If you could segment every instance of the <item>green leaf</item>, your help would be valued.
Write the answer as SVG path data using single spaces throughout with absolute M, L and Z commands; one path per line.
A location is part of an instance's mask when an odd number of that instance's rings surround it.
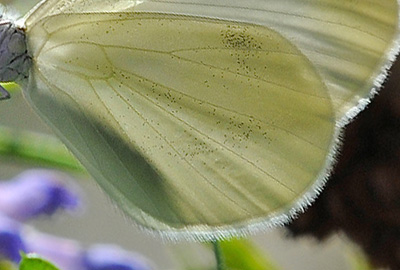
M 227 270 L 275 270 L 279 269 L 275 264 L 271 262 L 269 258 L 265 254 L 265 252 L 260 249 L 249 240 L 243 239 L 235 239 L 233 240 L 220 242 L 221 251 L 224 258 L 224 263 Z
M 51 263 L 41 258 L 36 254 L 32 253 L 28 254 L 23 255 L 22 259 L 19 266 L 19 270 L 59 270 L 58 268 Z

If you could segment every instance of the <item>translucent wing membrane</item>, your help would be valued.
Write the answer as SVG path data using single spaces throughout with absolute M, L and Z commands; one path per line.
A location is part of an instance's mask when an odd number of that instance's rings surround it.
M 46 0 L 36 7 L 25 19 L 29 51 L 34 60 L 25 95 L 38 112 L 63 140 L 104 189 L 124 211 L 142 226 L 169 238 L 186 238 L 209 240 L 247 233 L 286 222 L 294 213 L 307 205 L 321 188 L 332 166 L 340 130 L 369 100 L 373 92 L 383 81 L 388 67 L 398 50 L 398 2 L 394 0 L 343 1 L 339 0 L 164 0 L 131 1 L 103 0 Z
M 246 1 L 240 0 L 149 0 L 138 6 L 136 10 L 169 12 L 214 17 L 260 24 L 272 28 L 281 34 L 296 46 L 313 64 L 321 76 L 331 96 L 337 118 L 343 124 L 357 112 L 365 106 L 370 95 L 372 87 L 379 87 L 385 77 L 380 75 L 390 63 L 397 51 L 397 46 L 394 42 L 398 34 L 398 15 L 399 9 L 397 1 L 391 0 L 372 0 L 354 1 L 332 0 L 313 0 L 309 1 L 297 0 L 250 0 Z
M 330 97 L 318 74 L 304 55 L 279 34 L 265 27 L 240 23 L 161 14 L 121 14 L 117 16 L 109 14 L 59 15 L 46 18 L 32 28 L 28 35 L 47 42 L 30 42 L 36 64 L 30 78 L 28 97 L 42 116 L 49 122 L 104 188 L 122 207 L 127 213 L 144 226 L 159 230 L 185 231 L 194 230 L 199 232 L 198 237 L 206 237 L 215 231 L 235 234 L 236 228 L 243 229 L 252 222 L 269 222 L 271 218 L 288 211 L 327 169 L 327 156 L 332 150 L 335 131 L 335 119 Z
M 331 0 L 250 0 L 246 1 L 240 0 L 147 0 L 143 1 L 135 0 L 64 0 L 62 1 L 46 1 L 38 10 L 28 17 L 27 25 L 34 23 L 44 16 L 68 12 L 78 13 L 93 12 L 143 11 L 150 12 L 162 12 L 209 17 L 254 23 L 266 26 L 275 30 L 291 42 L 310 60 L 320 74 L 330 94 L 337 119 L 343 125 L 368 103 L 372 88 L 379 88 L 386 75 L 385 71 L 388 67 L 396 54 L 398 45 L 396 41 L 398 34 L 398 16 L 399 8 L 396 0 L 375 0 L 353 1 Z
M 34 24 L 38 21 L 45 17 L 60 14 L 70 13 L 75 14 L 80 13 L 103 12 L 116 12 L 133 10 L 137 5 L 143 2 L 143 0 L 43 0 L 25 16 L 27 26 Z

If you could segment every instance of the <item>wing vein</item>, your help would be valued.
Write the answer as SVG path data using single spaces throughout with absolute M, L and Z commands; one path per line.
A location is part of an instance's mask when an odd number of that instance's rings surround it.
M 204 175 L 196 168 L 194 164 L 190 163 L 186 158 L 179 153 L 179 152 L 169 140 L 164 136 L 139 112 L 123 97 L 118 92 L 107 80 L 107 83 L 114 91 L 118 97 L 122 100 L 150 127 L 151 127 L 156 134 L 162 138 L 169 147 L 171 147 L 180 158 L 182 160 L 186 163 L 202 178 L 212 187 L 216 190 L 232 203 L 240 208 L 244 211 L 249 214 L 249 212 L 241 206 L 234 200 L 228 196 L 214 184 Z M 133 91 L 135 91 L 128 86 L 129 85 L 125 85 L 125 86 Z M 110 112 L 110 115 L 114 118 L 116 122 L 118 122 L 112 114 Z M 191 198 L 195 198 L 194 194 Z M 137 91 L 134 92 L 138 93 L 140 95 Z M 153 102 L 152 103 L 155 105 Z
M 35 67 L 35 69 L 37 73 L 46 84 L 50 86 L 52 86 L 48 88 L 51 92 L 53 92 L 52 87 L 53 87 L 59 91 L 63 93 L 71 99 L 81 111 L 82 112 L 84 111 L 81 106 L 77 103 L 73 97 L 64 91 L 63 91 L 58 87 L 47 80 L 43 74 Z M 77 132 L 85 143 L 94 158 L 96 156 L 91 150 L 91 149 L 83 138 L 79 129 L 80 128 L 76 128 L 75 123 L 71 122 Z M 146 191 L 146 190 L 141 188 L 143 193 L 153 205 L 154 209 L 160 214 L 160 213 L 157 207 L 152 202 L 151 198 L 147 192 Z M 118 158 L 117 157 L 118 162 L 129 171 L 129 170 L 123 162 Z M 111 146 L 110 148 L 114 153 L 115 156 L 119 156 L 118 155 Z M 101 132 L 100 134 L 99 132 L 99 136 L 102 136 Z M 171 214 L 175 212 L 171 210 Z M 98 132 L 97 128 L 95 132 Z M 63 105 L 64 107 L 64 103 L 62 103 Z M 106 109 L 108 112 L 107 108 Z
M 184 121 L 154 102 L 145 96 L 141 93 L 137 91 L 134 91 L 138 94 L 168 114 L 173 117 L 178 121 L 187 126 L 198 132 L 198 133 L 212 141 L 218 145 L 224 148 L 236 156 L 240 158 L 244 161 L 250 164 L 261 172 L 270 177 L 276 181 L 281 185 L 291 191 L 294 192 L 293 190 L 288 187 L 283 183 L 282 183 L 277 179 L 249 160 L 242 156 L 236 153 L 223 144 L 215 140 L 199 130 L 195 127 Z M 123 71 L 129 73 L 132 75 L 145 80 L 155 83 L 154 81 L 148 79 L 128 71 Z M 166 87 L 165 88 L 172 90 L 174 90 L 172 88 Z M 295 135 L 293 135 L 300 139 L 302 139 Z M 314 145 L 312 145 L 319 149 L 321 149 Z M 160 86 L 162 84 L 156 83 Z M 240 114 L 238 113 L 238 115 L 242 115 Z M 129 86 L 126 87 L 130 88 Z M 178 93 L 180 93 L 179 90 Z

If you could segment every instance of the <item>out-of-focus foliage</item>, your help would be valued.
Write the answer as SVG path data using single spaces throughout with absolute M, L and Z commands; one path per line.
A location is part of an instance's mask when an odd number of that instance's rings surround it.
M 25 131 L 21 132 L 6 127 L 0 126 L 0 155 L 22 159 L 19 161 L 27 161 L 36 165 L 36 166 L 41 165 L 49 166 L 66 170 L 78 171 L 82 172 L 86 171 L 81 166 L 78 161 L 74 158 L 60 141 L 52 136 Z
M 376 269 L 376 268 L 372 266 L 369 262 L 368 258 L 360 251 L 358 247 L 355 247 L 351 249 L 353 250 L 347 252 L 348 256 L 348 259 L 351 266 L 351 270 L 372 270 Z
M 32 254 L 27 254 L 22 256 L 22 258 L 21 262 L 19 266 L 19 270 L 59 270 L 58 268 L 51 263 L 41 258 L 35 254 L 31 253 Z
M 3 270 L 16 270 L 16 268 L 10 261 L 4 260 L 0 260 L 0 269 Z
M 263 251 L 250 241 L 245 239 L 236 239 L 229 241 L 222 241 L 220 244 L 221 250 L 224 257 L 224 260 L 227 270 L 277 270 L 278 268 L 273 264 L 271 260 L 267 259 L 264 251 Z

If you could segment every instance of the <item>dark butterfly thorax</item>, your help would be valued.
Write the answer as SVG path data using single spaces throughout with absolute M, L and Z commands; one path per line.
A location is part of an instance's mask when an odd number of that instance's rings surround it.
M 20 81 L 26 79 L 28 76 L 29 69 L 31 65 L 31 57 L 28 55 L 26 41 L 26 36 L 24 30 L 19 28 L 14 24 L 8 21 L 4 21 L 0 23 L 0 82 Z M 0 92 L 0 99 L 4 99 L 9 98 L 9 94 L 6 90 L 1 87 Z

